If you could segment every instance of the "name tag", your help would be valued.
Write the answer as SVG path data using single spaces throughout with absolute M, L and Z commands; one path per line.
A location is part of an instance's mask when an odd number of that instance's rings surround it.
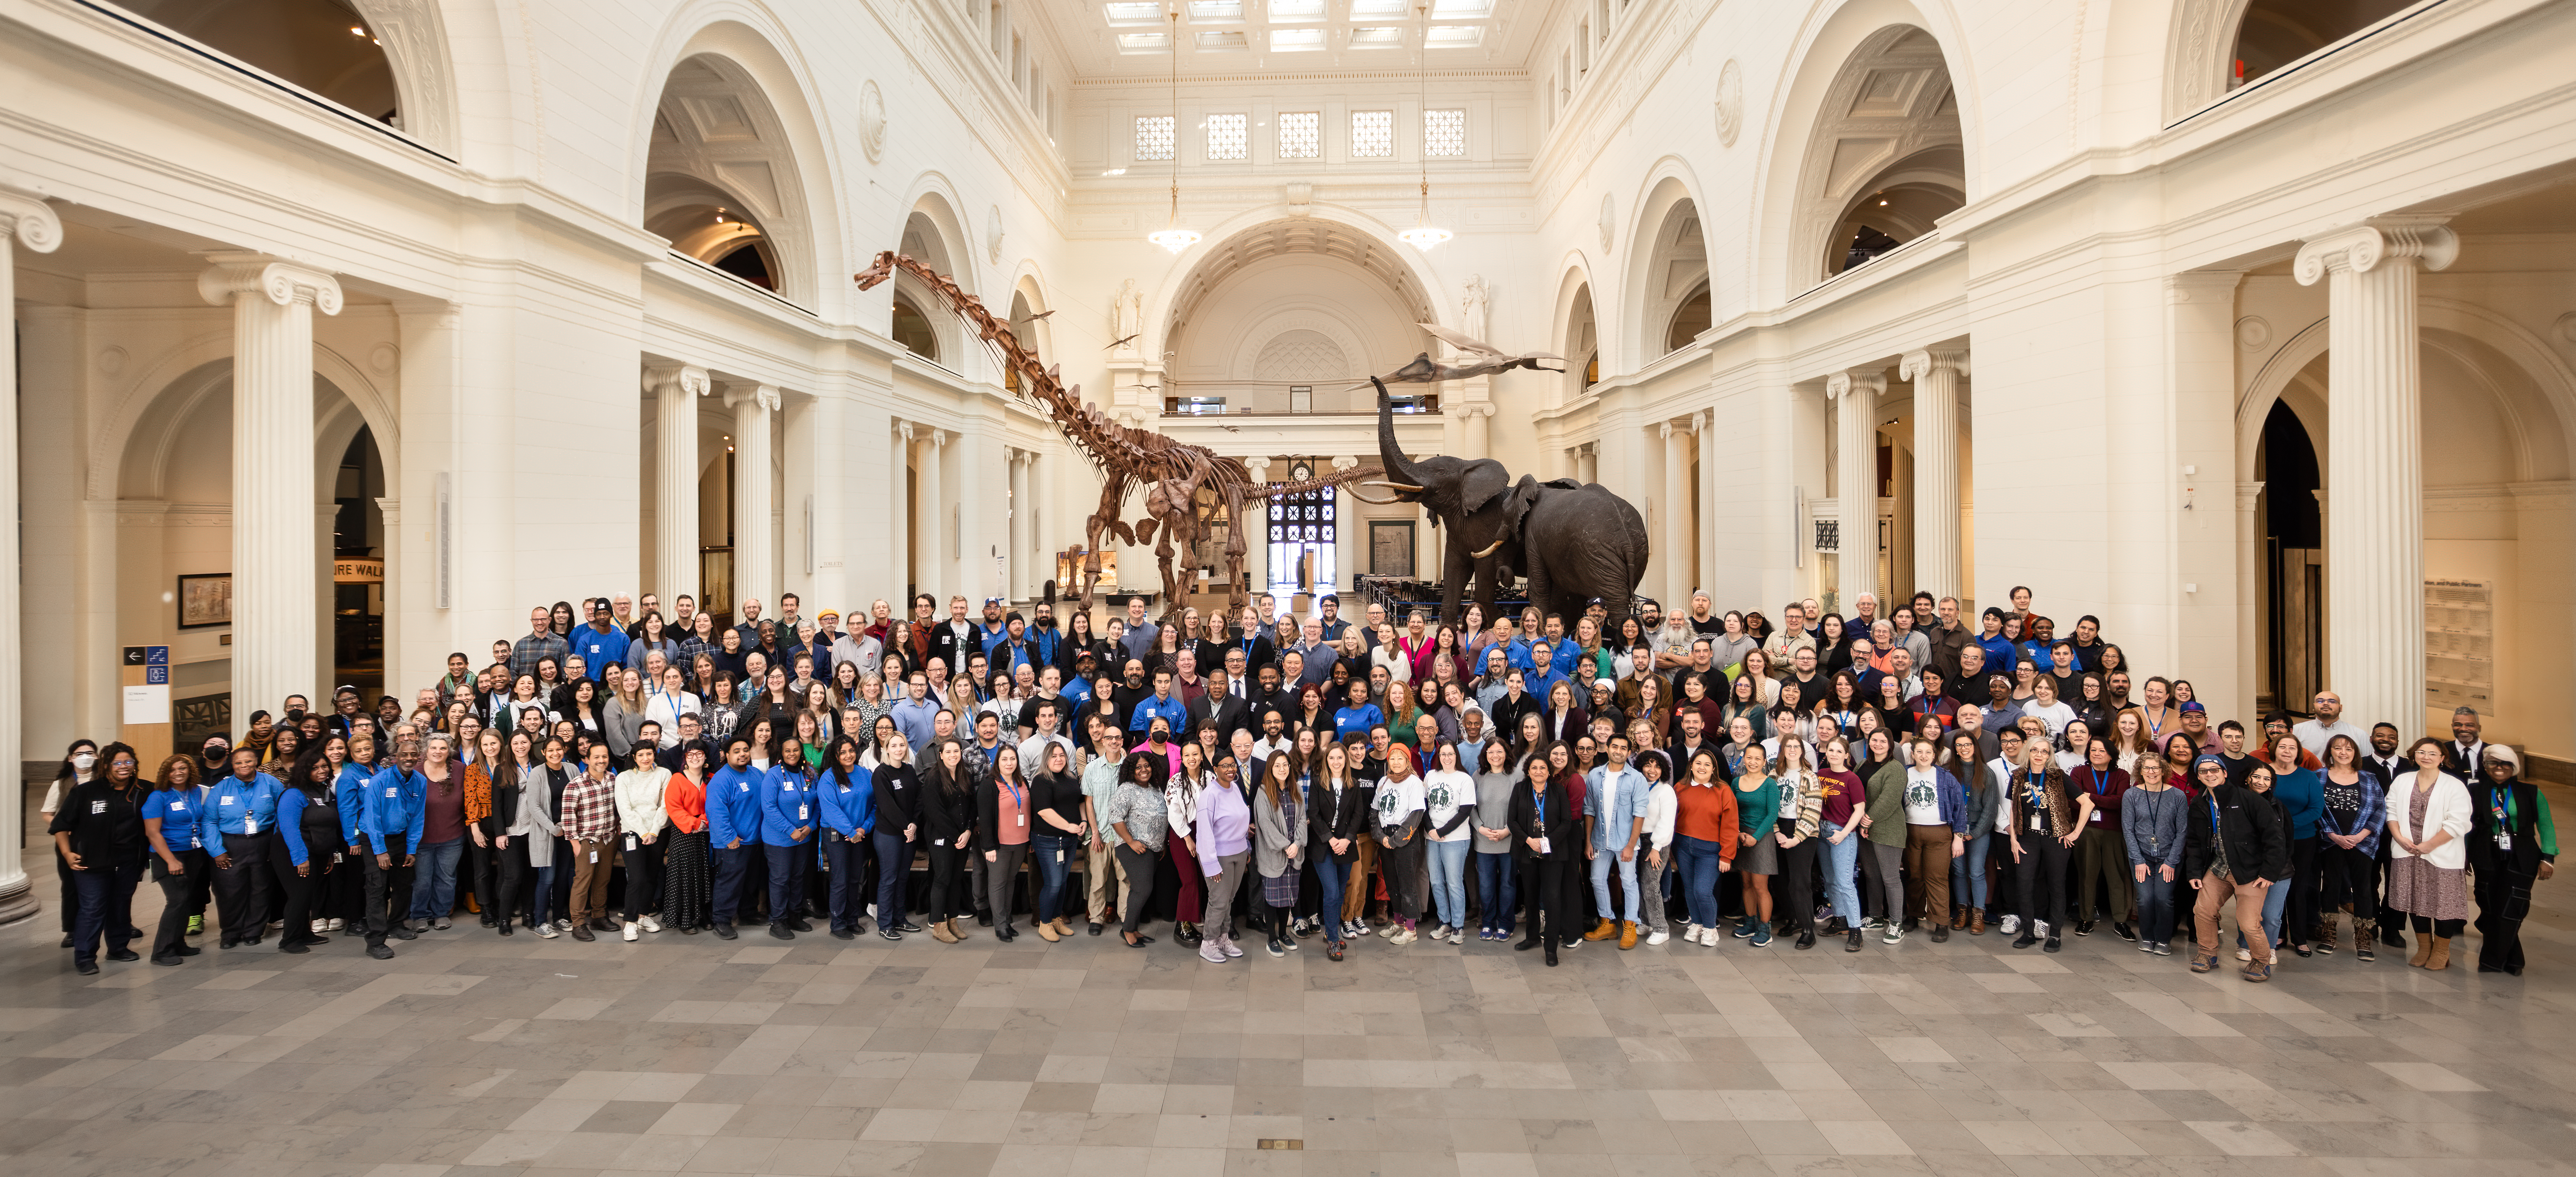
M 2496 837 L 2496 843 L 2499 850 L 2509 852 L 2512 848 L 2512 835 L 2505 831 L 2499 831 Z
M 2035 832 L 2044 832 L 2046 827 L 2045 814 L 2035 812 L 2031 815 L 2029 828 Z
M 742 782 L 738 784 L 738 792 L 747 793 L 751 790 L 748 782 Z
M 803 805 L 799 805 L 797 814 L 799 821 L 804 820 L 808 817 L 807 807 Z
M 226 807 L 230 807 L 237 804 L 237 799 L 231 796 L 227 796 L 220 799 L 220 805 Z
M 2104 823 L 2106 815 L 2104 811 L 2096 809 L 2092 814 L 2090 818 L 2091 822 L 2098 824 Z
M 107 802 L 103 800 L 98 800 L 92 802 L 91 814 L 96 815 L 104 815 L 107 811 Z
M 1551 840 L 1547 837 L 1543 835 L 1539 841 L 1539 852 L 1542 856 L 1552 853 L 1551 846 Z
M 1027 815 L 1023 813 L 1017 816 L 1016 824 L 1020 826 L 1027 826 Z
M 185 812 L 186 806 L 184 802 L 176 801 L 169 804 L 169 809 L 174 812 Z
M 588 859 L 589 863 L 596 864 L 599 860 L 599 856 L 598 851 L 594 850 L 589 852 Z
M 385 792 L 386 799 L 398 799 L 398 787 L 388 787 Z

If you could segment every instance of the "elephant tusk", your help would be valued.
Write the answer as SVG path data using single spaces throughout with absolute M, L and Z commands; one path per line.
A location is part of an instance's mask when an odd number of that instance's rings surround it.
M 1401 492 L 1418 493 L 1426 493 L 1426 488 L 1412 484 L 1387 481 L 1371 481 L 1363 484 L 1365 485 L 1384 486 Z
M 1399 505 L 1404 501 L 1397 498 L 1378 499 L 1360 493 L 1355 487 L 1345 486 L 1343 490 L 1357 500 L 1374 505 Z
M 1471 558 L 1476 559 L 1482 559 L 1494 553 L 1504 544 L 1505 539 L 1498 539 L 1482 549 L 1472 553 Z

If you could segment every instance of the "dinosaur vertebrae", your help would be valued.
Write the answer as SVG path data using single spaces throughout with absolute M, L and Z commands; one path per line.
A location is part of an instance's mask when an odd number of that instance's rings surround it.
M 1320 490 L 1382 475 L 1375 467 L 1355 468 L 1296 483 L 1255 485 L 1243 461 L 1153 432 L 1119 424 L 1059 380 L 1060 368 L 1044 365 L 1034 351 L 1020 342 L 1009 324 L 948 278 L 915 259 L 887 250 L 855 278 L 861 290 L 873 289 L 899 271 L 912 275 L 975 330 L 978 336 L 1020 379 L 1019 394 L 1045 408 L 1068 439 L 1103 472 L 1104 484 L 1100 506 L 1086 522 L 1086 558 L 1077 573 L 1079 602 L 1087 609 L 1102 567 L 1098 553 L 1104 533 L 1134 544 L 1155 543 L 1164 593 L 1166 622 L 1178 617 L 1182 587 L 1174 571 L 1175 544 L 1185 549 L 1205 536 L 1195 498 L 1200 489 L 1210 490 L 1233 522 L 1224 554 L 1231 605 L 1239 607 L 1246 601 L 1241 574 L 1247 549 L 1245 507 L 1275 495 Z M 1118 518 L 1131 484 L 1145 484 L 1145 518 L 1130 526 Z

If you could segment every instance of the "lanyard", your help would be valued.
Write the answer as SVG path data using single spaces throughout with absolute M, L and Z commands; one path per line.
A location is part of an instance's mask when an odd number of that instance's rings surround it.
M 1543 829 L 1546 823 L 1546 799 L 1544 791 L 1534 792 L 1534 805 L 1536 812 L 1537 824 Z
M 1010 793 L 1015 808 L 1025 809 L 1026 790 L 1024 784 L 1005 781 L 1002 784 L 1003 789 Z
M 2492 815 L 2500 830 L 2509 830 L 2511 810 L 2512 810 L 2510 788 L 2490 787 L 2490 807 Z

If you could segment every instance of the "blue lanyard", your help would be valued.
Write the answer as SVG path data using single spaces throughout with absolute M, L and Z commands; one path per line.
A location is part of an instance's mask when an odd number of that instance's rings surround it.
M 1534 792 L 1534 802 L 1538 825 L 1543 828 L 1546 822 L 1546 804 L 1544 792 Z

